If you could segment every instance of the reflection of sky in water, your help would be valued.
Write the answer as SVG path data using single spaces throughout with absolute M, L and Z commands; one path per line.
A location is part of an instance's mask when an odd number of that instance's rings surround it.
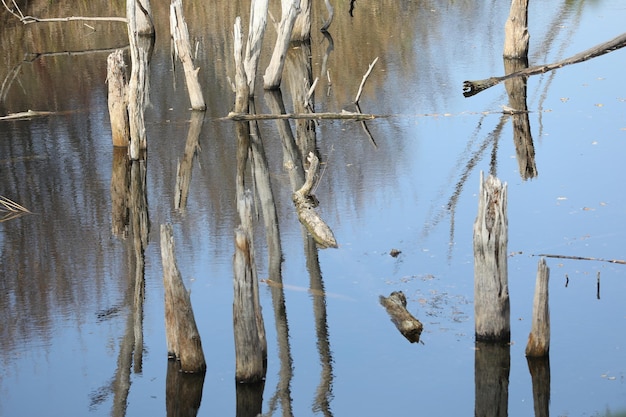
M 327 296 L 326 304 L 334 373 L 332 410 L 335 415 L 407 415 L 417 410 L 439 410 L 438 415 L 467 415 L 473 407 L 473 262 L 471 230 L 476 212 L 479 170 L 489 171 L 492 146 L 487 146 L 465 181 L 451 214 L 447 207 L 469 159 L 500 121 L 501 114 L 481 115 L 509 102 L 502 84 L 466 100 L 462 95 L 462 80 L 483 78 L 503 72 L 499 53 L 502 42 L 501 25 L 509 8 L 501 7 L 495 15 L 460 19 L 453 6 L 442 7 L 437 18 L 448 22 L 440 27 L 449 29 L 459 18 L 463 25 L 455 31 L 428 34 L 432 43 L 455 40 L 453 48 L 420 50 L 417 38 L 412 56 L 418 72 L 415 81 L 390 54 L 385 82 L 379 91 L 364 93 L 361 104 L 363 112 L 399 113 L 404 116 L 367 122 L 378 147 L 374 148 L 357 123 L 327 122 L 317 128 L 321 151 L 329 165 L 318 191 L 321 212 L 335 232 L 341 248 L 319 253 Z M 529 181 L 521 181 L 512 140 L 511 119 L 504 124 L 497 150 L 498 176 L 509 184 L 509 252 L 522 252 L 509 258 L 513 337 L 509 398 L 509 415 L 531 415 L 532 391 L 523 352 L 529 328 L 537 258 L 532 254 L 547 253 L 622 259 L 626 233 L 622 220 L 626 204 L 620 186 L 623 176 L 625 92 L 621 90 L 624 50 L 528 80 L 528 102 L 539 177 Z M 208 362 L 201 414 L 229 415 L 234 407 L 231 258 L 232 233 L 229 220 L 211 218 L 205 195 L 193 184 L 210 170 L 208 155 L 213 149 L 218 122 L 205 121 L 203 149 L 198 157 L 187 214 L 171 214 L 171 164 L 151 157 L 148 181 L 152 227 L 151 242 L 146 252 L 145 359 L 142 375 L 133 373 L 128 415 L 162 415 L 165 404 L 165 343 L 157 224 L 174 219 L 179 268 L 190 290 Z M 552 350 L 552 413 L 578 413 L 626 403 L 620 351 L 625 345 L 623 295 L 626 289 L 623 266 L 604 263 L 548 259 L 551 276 Z M 104 388 L 114 375 L 121 337 L 126 329 L 126 311 L 99 322 L 97 312 L 121 302 L 117 286 L 125 288 L 124 254 L 119 261 L 106 261 L 110 269 L 94 272 L 106 285 L 94 290 L 101 305 L 92 305 L 73 318 L 66 310 L 44 346 L 32 343 L 17 350 L 0 378 L 0 414 L 20 410 L 27 414 L 45 415 L 47 410 L 63 410 L 64 415 L 81 415 L 92 406 L 93 415 L 109 414 L 112 395 Z M 284 254 L 283 279 L 292 286 L 285 290 L 295 376 L 291 385 L 294 410 L 310 410 L 320 373 L 308 272 L 304 263 L 301 232 L 291 209 L 286 175 L 276 173 Z M 573 10 L 556 19 L 559 4 L 532 4 L 531 15 L 531 51 L 540 50 L 530 64 L 551 62 L 613 37 L 622 25 L 621 1 L 587 5 L 586 17 L 578 24 Z M 425 323 L 424 345 L 410 345 L 399 335 L 378 303 L 378 295 L 403 289 L 409 301 L 409 309 Z M 94 140 L 100 198 L 108 193 L 111 157 L 101 128 L 107 119 L 100 113 L 90 118 L 89 137 Z M 279 367 L 270 293 L 262 284 L 261 291 L 269 343 L 266 399 L 274 393 Z M 76 220 L 109 228 L 108 220 L 88 211 L 90 194 L 70 186 L 71 198 L 78 198 Z M 77 242 L 101 247 L 113 260 L 122 245 L 89 230 Z M 553 45 L 542 55 L 539 41 L 561 24 Z M 179 131 L 158 125 L 150 128 L 164 133 L 156 140 L 169 141 Z M 84 170 L 67 145 L 67 170 Z M 596 300 L 596 272 L 601 271 L 602 300 Z M 260 278 L 267 276 L 264 250 L 259 256 Z M 269 127 L 267 138 L 276 153 L 280 146 Z M 46 392 L 46 401 L 32 402 L 31 392 Z M 397 259 L 387 255 L 393 247 L 403 252 Z M 433 16 L 425 13 L 418 21 L 425 25 Z M 93 106 L 104 106 L 101 96 L 95 95 Z M 282 154 L 271 162 L 280 168 Z M 487 29 L 475 22 L 490 21 Z M 220 216 L 233 216 L 226 207 Z M 197 233 L 209 226 L 213 233 Z M 0 247 L 6 246 L 2 229 Z

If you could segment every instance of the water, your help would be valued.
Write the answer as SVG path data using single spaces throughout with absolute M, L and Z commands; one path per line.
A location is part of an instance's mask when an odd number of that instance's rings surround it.
M 351 19 L 346 4 L 337 4 L 331 31 L 334 47 L 326 62 L 331 84 L 322 70 L 328 41 L 315 31 L 311 51 L 312 73 L 321 80 L 315 96 L 317 112 L 350 109 L 362 76 L 376 56 L 380 59 L 365 86 L 360 105 L 363 112 L 395 115 L 367 122 L 371 139 L 357 122 L 321 121 L 315 131 L 324 171 L 316 193 L 321 214 L 335 232 L 340 248 L 310 252 L 292 207 L 290 176 L 283 166 L 283 150 L 275 121 L 260 124 L 279 218 L 284 305 L 288 330 L 275 322 L 280 293 L 261 283 L 261 298 L 268 341 L 268 369 L 260 407 L 266 415 L 471 415 L 476 408 L 472 228 L 476 213 L 479 172 L 493 170 L 508 184 L 509 252 L 512 335 L 507 397 L 508 416 L 533 415 L 533 390 L 524 350 L 530 328 L 537 255 L 542 253 L 624 260 L 626 202 L 622 192 L 626 94 L 622 90 L 623 50 L 528 80 L 528 106 L 538 177 L 523 181 L 514 146 L 511 117 L 498 112 L 509 100 L 502 84 L 469 98 L 462 97 L 462 81 L 502 74 L 501 48 L 508 5 L 435 1 L 357 4 Z M 132 326 L 132 283 L 138 266 L 131 237 L 115 234 L 111 185 L 116 159 L 111 146 L 104 79 L 106 52 L 44 56 L 20 66 L 16 77 L 0 95 L 0 108 L 7 113 L 30 109 L 62 112 L 52 117 L 0 123 L 0 192 L 36 213 L 0 223 L 0 296 L 1 334 L 0 415 L 166 415 L 166 360 L 159 225 L 173 223 L 178 263 L 191 297 L 208 364 L 198 415 L 248 415 L 237 404 L 232 316 L 233 232 L 238 223 L 234 195 L 236 139 L 232 121 L 220 120 L 234 103 L 225 76 L 233 78 L 231 26 L 236 14 L 247 15 L 247 4 L 217 5 L 221 13 L 186 3 L 190 32 L 199 40 L 198 57 L 208 106 L 192 168 L 188 201 L 184 211 L 174 209 L 176 166 L 184 157 L 190 114 L 182 74 L 171 75 L 168 36 L 158 36 L 151 68 L 151 106 L 146 113 L 149 145 L 146 190 L 150 229 L 144 255 L 143 356 L 131 363 L 127 352 Z M 548 258 L 552 328 L 550 358 L 550 414 L 555 415 L 614 415 L 626 409 L 623 355 L 626 283 L 623 264 Z M 620 1 L 582 2 L 532 6 L 530 11 L 531 65 L 556 61 L 620 34 L 626 9 Z M 7 23 L 0 41 L 9 58 L 1 73 L 3 79 L 22 61 L 23 53 L 114 48 L 123 44 L 123 31 L 112 23 L 99 27 L 96 36 L 82 25 L 16 28 Z M 377 299 L 397 289 L 406 293 L 409 310 L 424 323 L 423 344 L 409 344 L 397 331 Z M 259 278 L 271 278 L 261 219 L 255 231 Z M 154 5 L 158 29 L 167 30 L 167 7 Z M 112 10 L 80 11 L 84 15 L 121 15 L 124 6 L 106 5 Z M 291 112 L 291 87 L 286 81 L 282 89 L 285 106 Z M 262 113 L 270 110 L 261 90 L 256 101 Z M 307 291 L 323 279 L 324 297 Z M 402 252 L 396 259 L 388 254 L 393 248 Z M 601 276 L 600 299 L 597 292 L 597 273 Z M 326 14 L 315 10 L 315 20 Z

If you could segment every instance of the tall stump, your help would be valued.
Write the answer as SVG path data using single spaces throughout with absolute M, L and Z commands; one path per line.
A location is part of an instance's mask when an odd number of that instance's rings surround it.
M 485 180 L 481 171 L 480 180 L 479 203 L 478 214 L 474 224 L 473 240 L 474 254 L 474 293 L 475 315 L 475 332 L 477 341 L 510 342 L 510 307 L 508 286 L 507 263 L 508 226 L 507 213 L 507 188 L 506 183 L 502 184 L 500 180 L 491 175 Z

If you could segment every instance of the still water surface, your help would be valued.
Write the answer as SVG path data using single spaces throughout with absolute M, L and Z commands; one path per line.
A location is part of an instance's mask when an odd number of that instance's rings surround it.
M 320 213 L 333 229 L 340 248 L 312 251 L 293 210 L 290 176 L 283 165 L 283 148 L 275 121 L 260 124 L 279 218 L 283 292 L 261 284 L 261 297 L 268 342 L 268 369 L 259 407 L 266 415 L 469 415 L 490 405 L 476 402 L 472 238 L 480 171 L 494 172 L 508 184 L 509 264 L 512 328 L 508 382 L 498 396 L 511 416 L 533 416 L 533 388 L 524 350 L 531 323 L 532 302 L 538 253 L 624 260 L 626 200 L 622 186 L 626 173 L 626 92 L 623 79 L 626 56 L 623 50 L 528 80 L 527 97 L 537 176 L 524 180 L 513 139 L 512 117 L 500 112 L 509 102 L 503 83 L 469 99 L 462 96 L 462 81 L 504 74 L 501 49 L 508 4 L 488 1 L 483 5 L 436 0 L 420 2 L 357 3 L 351 18 L 348 3 L 337 3 L 329 40 L 315 31 L 311 45 L 312 76 L 321 78 L 315 96 L 317 112 L 350 109 L 362 76 L 376 56 L 380 60 L 367 82 L 360 104 L 363 112 L 395 115 L 366 122 L 371 138 L 357 122 L 321 121 L 314 130 L 324 170 L 316 191 Z M 236 138 L 233 123 L 223 120 L 234 100 L 225 76 L 234 77 L 230 33 L 235 14 L 247 14 L 247 4 L 218 5 L 219 12 L 188 2 L 189 29 L 199 42 L 199 67 L 208 105 L 192 166 L 188 200 L 184 211 L 174 207 L 177 161 L 183 160 L 191 117 L 181 72 L 171 72 L 167 31 L 167 7 L 155 6 L 157 41 L 151 67 L 151 105 L 146 113 L 149 145 L 146 191 L 150 228 L 144 254 L 137 259 L 130 230 L 117 230 L 111 184 L 119 158 L 111 147 L 105 84 L 107 51 L 84 54 L 45 54 L 31 62 L 21 62 L 24 53 L 115 48 L 125 43 L 116 25 L 99 26 L 102 36 L 88 34 L 84 28 L 56 29 L 54 40 L 41 40 L 47 29 L 23 28 L 5 21 L 3 46 L 11 54 L 0 75 L 10 81 L 0 95 L 2 114 L 32 109 L 61 112 L 53 117 L 0 123 L 0 192 L 36 213 L 0 223 L 0 416 L 166 415 L 166 355 L 159 225 L 173 223 L 178 263 L 191 297 L 208 364 L 198 415 L 253 415 L 237 402 L 232 318 L 233 232 L 238 223 L 235 201 Z M 611 415 L 626 411 L 626 272 L 622 264 L 549 258 L 551 327 L 549 413 L 554 416 Z M 620 0 L 531 3 L 530 16 L 530 65 L 556 61 L 623 33 L 626 5 Z M 409 344 L 397 331 L 377 299 L 398 289 L 407 295 L 408 309 L 424 323 L 423 344 Z M 133 332 L 132 283 L 138 270 L 145 278 L 141 348 L 128 360 L 128 336 Z M 271 278 L 262 219 L 258 219 L 256 256 L 260 279 Z M 286 82 L 281 90 L 287 111 L 292 111 L 291 86 Z M 256 101 L 260 112 L 270 113 L 267 97 L 260 90 Z M 112 8 L 99 14 L 121 14 L 124 7 Z M 314 22 L 320 22 L 326 11 L 314 10 Z M 308 291 L 323 284 L 324 294 Z

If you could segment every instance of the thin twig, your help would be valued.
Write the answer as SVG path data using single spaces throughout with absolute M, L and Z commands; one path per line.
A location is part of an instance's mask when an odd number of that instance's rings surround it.
M 31 213 L 29 210 L 17 203 L 3 196 L 0 196 L 0 212 L 23 213 Z
M 612 263 L 617 264 L 621 264 L 626 265 L 626 260 L 612 259 L 595 258 L 591 257 L 571 256 L 567 255 L 549 254 L 539 254 L 535 255 L 531 255 L 534 256 L 563 259 L 577 260 L 596 261 Z
M 358 103 L 361 95 L 362 93 L 363 87 L 373 68 L 377 62 L 379 58 L 377 56 L 376 58 L 369 66 L 368 70 L 363 77 L 363 78 L 359 87 L 354 103 Z

